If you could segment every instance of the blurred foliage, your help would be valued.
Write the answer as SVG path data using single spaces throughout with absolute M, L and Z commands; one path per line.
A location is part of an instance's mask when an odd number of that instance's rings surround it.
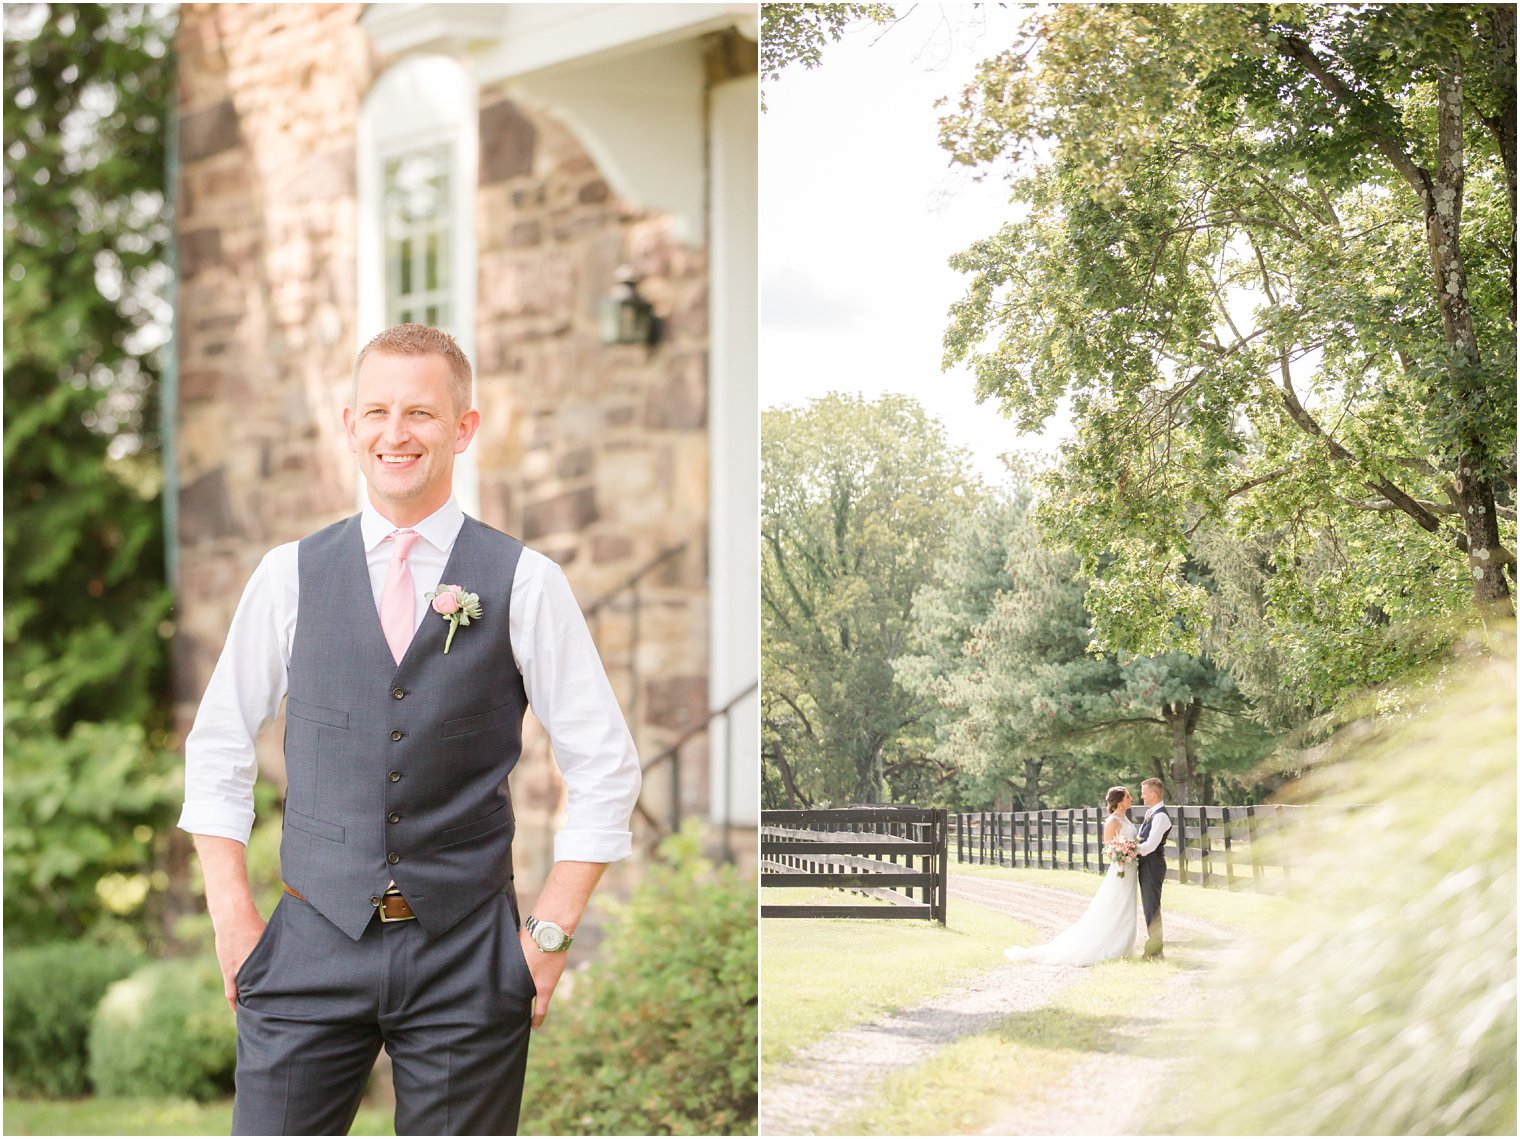
M 4 985 L 4 1074 L 6 1095 L 79 1096 L 88 1092 L 88 1038 L 95 1009 L 110 984 L 130 974 L 142 961 L 131 951 L 83 943 L 69 942 L 11 950 L 5 954 Z
M 761 57 L 760 70 L 762 84 L 777 80 L 785 68 L 799 64 L 808 69 L 819 67 L 825 45 L 840 40 L 850 23 L 869 21 L 879 25 L 894 20 L 894 11 L 892 5 L 876 3 L 764 3 L 761 8 Z M 762 85 L 762 111 L 766 107 Z
M 193 959 L 174 959 L 150 963 L 110 986 L 96 1010 L 89 1038 L 89 1076 L 96 1091 L 105 1096 L 152 1095 L 209 1100 L 232 1092 L 236 1053 L 236 1024 L 226 1005 L 220 971 L 215 961 L 205 956 Z
M 761 478 L 762 746 L 767 807 L 842 805 L 849 802 L 926 801 L 954 769 L 942 769 L 928 756 L 932 739 L 923 720 L 929 701 L 905 689 L 893 675 L 892 660 L 907 651 L 913 596 L 933 575 L 934 563 L 956 520 L 970 511 L 982 492 L 963 450 L 949 446 L 943 427 L 907 396 L 887 395 L 874 401 L 833 392 L 799 408 L 767 409 L 761 417 Z
M 1515 537 L 1515 8 L 1511 5 L 1069 4 L 1031 8 L 1016 41 L 991 56 L 942 120 L 942 141 L 955 162 L 1010 177 L 1014 220 L 951 260 L 968 281 L 945 334 L 945 363 L 971 366 L 979 394 L 1030 431 L 1069 405 L 1077 435 L 1046 482 L 1040 521 L 1081 555 L 1098 645 L 1132 652 L 1199 651 L 1211 628 L 1211 596 L 1189 572 L 1202 528 L 1216 528 L 1215 552 L 1242 545 L 1259 561 L 1258 617 L 1232 626 L 1248 643 L 1212 646 L 1223 664 L 1271 656 L 1283 690 L 1314 713 L 1348 690 L 1387 682 L 1443 646 L 1389 635 L 1391 629 L 1491 603 L 1507 608 Z M 1438 91 L 1450 93 L 1460 74 L 1461 143 L 1436 159 Z M 1451 241 L 1428 237 L 1426 212 L 1456 203 Z
M 573 990 L 557 998 L 544 1028 L 534 1033 L 520 1129 L 522 1134 L 575 1135 L 754 1134 L 758 1104 L 758 944 L 755 882 L 729 866 L 718 868 L 700 857 L 697 831 L 690 825 L 661 843 L 660 856 L 627 903 L 614 909 L 599 956 L 584 972 L 573 974 Z
M 172 234 L 165 193 L 167 140 L 173 95 L 172 9 L 139 5 L 16 4 L 6 6 L 4 49 L 5 130 L 4 551 L 5 937 L 9 944 L 80 934 L 112 915 L 145 917 L 166 881 L 153 868 L 178 797 L 168 727 L 169 592 L 166 588 L 158 447 L 157 377 L 168 326 L 166 250 Z
M 1276 924 L 1225 976 L 1211 1007 L 1230 1010 L 1226 1021 L 1200 1044 L 1195 1087 L 1174 1089 L 1167 1101 L 1193 1113 L 1170 1121 L 1184 1132 L 1244 1134 L 1514 1134 L 1516 1126 L 1516 676 L 1512 625 L 1472 659 L 1450 661 L 1422 687 L 1401 691 L 1397 711 L 1346 729 L 1336 758 L 1303 787 L 1310 801 L 1366 804 L 1346 814 L 1338 829 L 1320 829 L 1303 857 L 1304 893 L 1293 916 Z

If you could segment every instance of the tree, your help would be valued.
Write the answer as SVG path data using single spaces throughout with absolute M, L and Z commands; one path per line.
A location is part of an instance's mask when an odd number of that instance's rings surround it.
M 940 756 L 989 784 L 1011 786 L 1025 810 L 1098 801 L 1106 786 L 1151 775 L 1164 779 L 1175 802 L 1206 802 L 1206 780 L 1217 773 L 1243 791 L 1234 774 L 1262 759 L 1273 738 L 1254 723 L 1233 679 L 1210 658 L 1178 652 L 1126 659 L 1090 653 L 1091 619 L 1083 603 L 1087 588 L 1074 553 L 1049 545 L 1033 522 L 1027 485 L 982 503 L 974 517 L 963 521 L 936 567 L 934 583 L 920 590 L 914 609 L 914 654 L 896 662 L 901 682 L 935 702 Z
M 1014 196 L 1028 214 L 953 259 L 971 282 L 946 334 L 946 363 L 972 362 L 979 391 L 1032 430 L 1069 396 L 1079 431 L 1050 487 L 1044 521 L 1081 554 L 1098 644 L 1138 652 L 1197 651 L 1207 626 L 1207 591 L 1186 577 L 1190 541 L 1203 526 L 1222 525 L 1239 541 L 1270 540 L 1267 627 L 1319 700 L 1353 685 L 1381 682 L 1409 663 L 1408 645 L 1361 652 L 1388 627 L 1477 606 L 1507 609 L 1514 566 L 1514 10 L 1496 6 L 1068 5 L 1030 17 L 1022 41 L 986 62 L 941 131 L 957 162 L 1015 165 Z
M 891 661 L 905 650 L 914 595 L 927 578 L 954 521 L 971 508 L 979 491 L 962 452 L 949 446 L 942 428 L 907 397 L 889 395 L 872 402 L 834 392 L 802 408 L 769 410 L 762 415 L 762 719 L 767 791 L 786 796 L 768 805 L 818 806 L 849 801 L 883 802 L 898 785 L 922 785 L 925 758 L 919 722 L 927 708 L 895 681 Z
M 893 6 L 879 3 L 766 3 L 761 6 L 762 27 L 760 72 L 763 83 L 778 80 L 783 70 L 798 63 L 809 69 L 819 67 L 825 45 L 840 40 L 850 23 L 869 20 L 879 25 L 891 22 L 894 18 Z M 766 107 L 762 85 L 762 111 Z
M 165 145 L 173 96 L 172 13 L 139 5 L 10 5 L 5 30 L 5 480 L 5 915 L 8 941 L 77 934 L 111 913 L 140 914 L 153 888 L 152 857 L 179 795 L 168 731 L 168 615 L 157 432 L 157 376 L 167 314 L 156 292 L 166 280 L 165 251 L 172 236 L 165 207 Z

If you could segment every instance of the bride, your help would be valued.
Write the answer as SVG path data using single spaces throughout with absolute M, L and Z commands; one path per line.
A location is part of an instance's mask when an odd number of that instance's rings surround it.
M 1076 923 L 1046 944 L 1031 948 L 1015 947 L 1005 950 L 1005 955 L 1012 960 L 1061 965 L 1087 965 L 1131 954 L 1136 936 L 1138 866 L 1123 867 L 1111 862 L 1097 893 Z M 1117 837 L 1136 838 L 1139 829 L 1126 817 L 1133 800 L 1125 787 L 1113 787 L 1107 793 L 1105 801 L 1109 814 L 1102 833 L 1105 844 Z

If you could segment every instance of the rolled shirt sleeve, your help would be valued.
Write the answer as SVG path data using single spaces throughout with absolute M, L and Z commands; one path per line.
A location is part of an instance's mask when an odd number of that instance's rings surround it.
M 631 817 L 642 784 L 637 752 L 579 605 L 561 568 L 542 554 L 524 548 L 514 586 L 510 620 L 512 641 L 533 713 L 547 731 L 568 790 L 566 824 L 555 837 L 555 860 L 610 862 L 626 858 L 632 850 Z
M 294 542 L 268 552 L 251 577 L 238 604 L 226 640 L 185 743 L 186 761 L 185 798 L 178 826 L 189 832 L 230 838 L 246 844 L 254 821 L 254 786 L 258 771 L 254 740 L 262 727 L 276 715 L 287 685 L 287 669 L 295 622 L 297 593 L 297 546 Z

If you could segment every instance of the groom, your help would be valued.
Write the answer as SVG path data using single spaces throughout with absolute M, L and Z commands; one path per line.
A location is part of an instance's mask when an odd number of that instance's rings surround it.
M 195 835 L 227 998 L 236 1012 L 238 1043 L 233 1129 L 236 1134 L 345 1134 L 380 1047 L 392 1056 L 396 1134 L 515 1134 L 531 1026 L 541 1025 L 578 921 L 606 864 L 631 852 L 630 817 L 641 784 L 637 755 L 577 603 L 558 565 L 462 513 L 452 494 L 453 466 L 480 426 L 470 402 L 471 365 L 451 336 L 411 323 L 383 331 L 359 353 L 344 425 L 368 492 L 361 513 L 266 554 L 245 590 L 186 744 L 186 799 L 179 825 Z M 530 705 L 547 732 L 569 790 L 565 826 L 556 837 L 554 864 L 520 933 L 511 859 L 514 822 L 507 776 L 519 757 L 523 715 Z M 281 899 L 266 924 L 253 905 L 244 855 L 254 815 L 255 736 L 287 696 Z M 478 599 L 432 606 L 427 598 L 448 585 Z
M 1138 880 L 1147 932 L 1147 938 L 1143 952 L 1143 957 L 1158 959 L 1163 956 L 1163 930 L 1160 904 L 1162 888 L 1166 874 L 1164 843 L 1172 824 L 1163 802 L 1163 786 L 1161 780 L 1151 777 L 1141 783 L 1141 795 L 1146 811 L 1138 836 Z

